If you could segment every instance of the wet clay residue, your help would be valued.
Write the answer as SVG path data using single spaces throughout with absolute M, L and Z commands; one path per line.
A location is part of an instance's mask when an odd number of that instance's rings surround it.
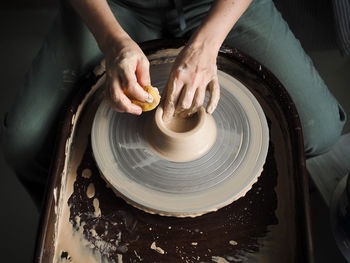
M 86 193 L 87 197 L 90 198 L 94 197 L 95 193 L 95 188 L 93 183 L 90 183 L 87 188 Z
M 274 213 L 277 206 L 276 194 L 274 188 L 277 182 L 277 172 L 273 154 L 273 145 L 270 144 L 270 149 L 264 171 L 258 181 L 247 195 L 230 205 L 215 212 L 194 218 L 179 218 L 165 217 L 148 214 L 129 205 L 115 195 L 111 189 L 106 188 L 106 184 L 100 176 L 92 156 L 92 151 L 90 145 L 87 149 L 77 172 L 78 176 L 74 184 L 74 192 L 69 199 L 70 211 L 70 221 L 76 231 L 82 232 L 85 239 L 89 241 L 92 250 L 97 250 L 109 260 L 117 261 L 122 256 L 124 262 L 140 262 L 140 257 L 145 262 L 196 262 L 200 261 L 209 262 L 224 262 L 224 258 L 239 259 L 245 254 L 259 251 L 259 238 L 267 234 L 269 225 L 273 225 L 279 223 Z M 85 191 L 91 183 L 95 185 L 95 198 L 89 198 Z M 91 170 L 92 174 L 90 178 L 82 176 L 85 169 Z M 98 200 L 98 207 L 101 212 L 96 214 L 96 200 Z
M 303 150 L 298 139 L 300 135 L 300 124 L 295 122 L 296 116 L 289 98 L 278 82 L 269 76 L 269 72 L 258 64 L 260 75 L 245 66 L 252 61 L 236 50 L 228 49 L 235 58 L 218 57 L 218 67 L 242 81 L 255 93 L 269 120 L 271 142 L 264 170 L 258 181 L 244 197 L 214 213 L 210 213 L 196 218 L 171 218 L 147 214 L 127 204 L 115 195 L 101 178 L 92 155 L 90 145 L 85 149 L 88 139 L 87 135 L 79 133 L 75 138 L 72 154 L 78 156 L 77 161 L 69 165 L 70 179 L 67 189 L 57 192 L 54 200 L 60 200 L 64 196 L 63 208 L 56 211 L 60 228 L 53 234 L 44 227 L 44 241 L 38 254 L 46 256 L 44 262 L 191 262 L 304 262 L 308 252 L 305 240 L 304 215 L 301 204 L 307 201 L 300 185 L 304 182 L 301 167 L 303 163 L 297 156 Z M 150 59 L 152 64 L 161 64 L 167 61 L 174 61 L 173 57 L 160 60 Z M 96 192 L 91 199 L 87 194 L 87 190 L 92 182 Z M 156 48 L 164 48 L 164 41 L 157 46 L 149 45 L 149 50 Z M 154 247 L 160 248 L 164 251 L 164 255 L 151 248 L 154 242 Z M 54 178 L 62 178 L 60 169 Z M 90 260 L 84 260 L 87 254 L 93 254 Z M 66 161 L 71 157 L 70 153 L 63 152 L 67 155 Z M 82 130 L 89 133 L 89 125 Z M 78 141 L 83 141 L 83 146 L 77 145 Z M 97 206 L 101 212 L 96 215 Z M 56 260 L 51 260 L 54 253 Z M 53 253 L 51 245 L 55 244 Z M 63 148 L 68 145 L 62 144 Z M 80 250 L 81 245 L 84 249 Z

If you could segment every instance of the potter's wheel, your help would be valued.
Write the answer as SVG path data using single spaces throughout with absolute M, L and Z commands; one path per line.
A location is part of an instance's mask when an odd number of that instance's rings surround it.
M 221 97 L 217 108 L 213 115 L 216 125 L 216 138 L 214 144 L 205 155 L 192 161 L 180 162 L 168 160 L 154 150 L 146 139 L 144 129 L 151 121 L 154 113 L 144 114 L 140 117 L 117 113 L 104 101 L 100 105 L 95 116 L 91 136 L 93 152 L 98 166 L 102 175 L 116 193 L 129 203 L 148 212 L 179 217 L 200 215 L 220 208 L 231 203 L 246 194 L 257 180 L 263 168 L 268 148 L 269 137 L 267 123 L 264 113 L 256 99 L 244 85 L 226 73 L 219 71 L 218 75 L 221 88 Z M 151 72 L 153 85 L 159 88 L 161 93 L 166 82 L 168 74 L 164 74 L 163 69 L 155 67 Z

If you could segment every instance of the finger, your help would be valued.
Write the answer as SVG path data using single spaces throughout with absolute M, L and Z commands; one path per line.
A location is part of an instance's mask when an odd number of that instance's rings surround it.
M 140 106 L 133 104 L 127 96 L 122 92 L 121 91 L 119 99 L 117 102 L 118 104 L 118 108 L 121 109 L 122 112 L 126 112 L 132 114 L 139 115 L 142 113 L 142 109 Z
M 119 108 L 119 105 L 115 102 L 119 99 L 117 99 L 117 95 L 115 94 L 114 89 L 117 85 L 111 81 L 109 77 L 107 76 L 105 83 L 106 89 L 105 87 L 104 94 L 104 95 L 107 101 L 114 110 L 119 112 L 123 112 L 121 108 Z
M 125 112 L 133 114 L 140 115 L 142 112 L 142 108 L 132 103 L 130 100 L 124 93 L 116 82 L 114 82 L 109 88 L 109 92 L 108 101 L 112 107 L 114 109 L 119 112 Z
M 189 110 L 192 104 L 195 92 L 196 92 L 196 89 L 192 86 L 187 85 L 182 89 L 180 98 L 177 104 L 175 112 L 175 115 L 178 115 L 185 111 Z
M 137 115 L 140 115 L 142 112 L 142 108 L 140 106 L 133 104 L 127 96 L 123 93 L 121 93 L 120 97 L 121 95 L 122 106 L 125 112 Z
M 105 93 L 107 101 L 114 110 L 118 112 L 124 112 L 123 108 L 120 105 L 119 96 L 115 94 L 114 89 L 112 86 L 108 85 Z
M 220 88 L 217 75 L 216 75 L 214 79 L 208 84 L 209 91 L 210 93 L 210 97 L 206 110 L 209 114 L 212 114 L 216 108 L 219 100 L 220 98 Z
M 194 96 L 197 89 L 200 85 L 202 81 L 202 75 L 197 73 L 194 77 L 193 81 L 188 84 L 186 84 L 184 89 L 181 91 L 181 95 L 175 110 L 175 115 L 178 113 L 185 111 L 188 111 L 193 103 Z
M 192 105 L 190 109 L 189 109 L 187 114 L 188 116 L 192 115 L 197 112 L 199 108 L 203 105 L 205 98 L 205 96 L 206 88 L 198 88 L 195 93 Z
M 175 105 L 177 104 L 178 99 L 180 95 L 181 90 L 183 86 L 183 82 L 179 80 L 176 78 L 170 78 L 168 82 L 166 95 L 166 99 L 163 106 L 164 107 L 163 118 L 164 121 L 167 121 L 174 116 L 175 109 Z
M 136 73 L 138 82 L 141 86 L 147 86 L 151 85 L 150 75 L 150 71 L 149 70 L 150 64 L 147 58 L 143 58 L 145 59 L 141 59 L 141 60 L 138 64 L 136 69 Z
M 123 69 L 125 70 L 120 73 L 120 76 L 122 84 L 122 90 L 125 90 L 128 96 L 139 101 L 143 102 L 152 103 L 153 101 L 153 97 L 142 88 L 137 82 L 136 76 L 134 72 L 129 68 L 127 69 Z

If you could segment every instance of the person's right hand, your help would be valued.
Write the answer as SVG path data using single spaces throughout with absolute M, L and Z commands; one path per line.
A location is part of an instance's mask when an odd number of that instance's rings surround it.
M 108 46 L 104 52 L 106 67 L 106 96 L 109 103 L 117 112 L 125 112 L 138 115 L 142 113 L 141 107 L 132 103 L 130 98 L 143 102 L 152 103 L 153 97 L 142 88 L 144 86 L 150 85 L 149 61 L 140 48 L 130 37 L 121 39 L 110 41 Z

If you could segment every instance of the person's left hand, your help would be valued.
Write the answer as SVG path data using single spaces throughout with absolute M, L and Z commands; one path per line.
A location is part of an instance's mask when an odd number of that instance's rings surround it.
M 196 112 L 203 105 L 207 88 L 210 93 L 210 98 L 206 110 L 210 115 L 215 109 L 219 100 L 220 94 L 220 87 L 218 82 L 216 60 L 218 52 L 217 48 L 208 47 L 203 44 L 198 46 L 194 45 L 186 45 L 179 54 L 175 61 L 169 77 L 166 89 L 164 93 L 166 98 L 164 104 L 163 120 L 168 121 L 173 115 L 184 117 L 191 115 Z

